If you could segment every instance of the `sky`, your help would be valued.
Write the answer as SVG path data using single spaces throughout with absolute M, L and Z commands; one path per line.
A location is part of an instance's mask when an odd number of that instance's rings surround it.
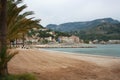
M 36 14 L 32 15 L 36 18 L 34 19 L 41 19 L 41 20 L 40 24 L 44 26 L 44 27 L 49 24 L 59 24 L 69 22 L 75 22 L 84 21 L 88 21 L 101 18 L 106 18 L 110 17 L 114 19 L 116 19 L 120 21 L 120 0 L 24 0 L 23 3 L 27 5 L 26 11 L 32 11 Z

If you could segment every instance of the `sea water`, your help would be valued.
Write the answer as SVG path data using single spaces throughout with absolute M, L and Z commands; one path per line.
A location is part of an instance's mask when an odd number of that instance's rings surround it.
M 109 56 L 111 56 L 120 57 L 120 44 L 109 44 L 105 45 L 97 44 L 98 45 L 94 45 L 95 46 L 97 47 L 95 48 L 45 48 L 48 50 L 60 51 L 65 52 L 69 52 L 81 54 L 81 53 L 84 54 L 98 55 Z M 91 45 L 92 47 L 93 45 Z

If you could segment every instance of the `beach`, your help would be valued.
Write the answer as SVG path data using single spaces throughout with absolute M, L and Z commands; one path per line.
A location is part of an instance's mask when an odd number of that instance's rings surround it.
M 64 52 L 55 51 L 51 51 L 42 49 L 16 49 L 11 51 L 15 51 L 16 50 L 20 52 L 8 63 L 9 71 L 12 74 L 28 73 L 32 73 L 35 74 L 38 79 L 39 80 L 120 80 L 120 59 L 119 57 L 115 58 L 117 57 L 100 56 L 94 55 L 80 54 L 76 54 L 72 53 L 68 54 Z

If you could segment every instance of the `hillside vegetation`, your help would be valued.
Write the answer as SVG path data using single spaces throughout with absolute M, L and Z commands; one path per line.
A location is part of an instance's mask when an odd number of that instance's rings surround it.
M 81 39 L 86 40 L 93 40 L 97 39 L 100 40 L 104 40 L 106 41 L 111 39 L 113 40 L 117 40 L 115 39 L 119 40 L 120 39 L 119 35 L 120 37 L 120 22 L 117 20 L 115 20 L 111 18 L 105 18 L 101 19 L 97 19 L 92 21 L 78 22 L 71 22 L 58 25 L 54 24 L 50 24 L 46 26 L 48 28 L 56 31 L 67 32 L 71 34 L 73 34 L 79 36 Z

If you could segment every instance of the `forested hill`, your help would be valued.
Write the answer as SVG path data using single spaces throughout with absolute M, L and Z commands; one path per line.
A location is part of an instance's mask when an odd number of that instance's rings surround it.
M 105 40 L 103 41 L 112 40 L 120 40 L 120 23 L 116 24 L 107 23 L 103 23 L 101 24 L 100 24 L 91 28 L 81 30 L 77 31 L 70 32 L 70 34 L 73 34 L 79 36 L 81 39 L 86 40 L 93 40 L 98 39 L 100 41 Z
M 71 22 L 60 24 L 61 25 L 51 24 L 50 24 L 45 27 L 53 30 L 55 30 L 64 32 L 68 31 L 67 32 L 75 31 L 88 28 L 91 28 L 101 24 L 106 23 L 115 24 L 120 23 L 118 20 L 115 20 L 111 18 L 104 18 L 102 19 L 98 19 L 91 21 L 77 22 Z
M 85 40 L 92 40 L 96 39 L 103 40 L 115 39 L 119 39 L 120 41 L 120 22 L 117 20 L 115 20 L 111 18 L 105 18 L 101 19 L 97 19 L 92 21 L 78 22 L 71 22 L 58 25 L 54 24 L 51 24 L 47 25 L 47 28 L 58 31 L 66 32 L 76 35 Z

